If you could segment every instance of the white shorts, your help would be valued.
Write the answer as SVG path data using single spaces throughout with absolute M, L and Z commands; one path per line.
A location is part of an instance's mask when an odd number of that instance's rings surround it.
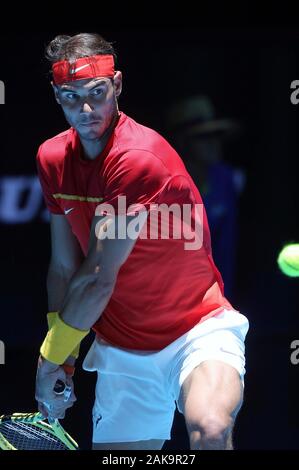
M 244 342 L 249 326 L 247 318 L 235 310 L 224 309 L 219 313 L 197 325 L 163 349 L 159 351 L 141 351 L 124 349 L 105 344 L 96 339 L 93 343 L 84 360 L 83 368 L 88 371 L 98 371 L 98 377 L 95 394 L 95 403 L 93 409 L 93 442 L 97 443 L 114 442 L 127 442 L 155 439 L 170 440 L 175 407 L 179 397 L 181 386 L 190 372 L 203 361 L 210 359 L 220 360 L 234 367 L 239 372 L 242 382 L 245 372 Z

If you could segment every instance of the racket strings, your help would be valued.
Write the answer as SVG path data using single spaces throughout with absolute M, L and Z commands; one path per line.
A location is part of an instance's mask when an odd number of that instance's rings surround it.
M 33 423 L 24 422 L 11 420 L 1 423 L 0 427 L 0 431 L 8 442 L 14 447 L 19 450 L 66 450 L 67 448 L 61 441 L 60 439 L 45 429 L 42 429 L 38 427 Z

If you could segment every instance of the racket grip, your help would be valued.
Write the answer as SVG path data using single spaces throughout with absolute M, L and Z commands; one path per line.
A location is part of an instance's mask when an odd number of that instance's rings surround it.
M 62 380 L 58 379 L 55 384 L 54 389 L 55 394 L 59 395 L 63 395 L 64 394 L 66 389 L 66 385 Z M 51 409 L 51 405 L 49 403 L 45 402 L 43 402 L 44 405 L 47 409 L 50 414 Z
M 71 387 L 66 385 L 64 382 L 59 379 L 58 379 L 55 385 L 54 390 L 55 394 L 60 395 L 64 395 L 64 400 L 66 403 L 70 397 L 72 391 Z
M 71 387 L 66 385 L 62 380 L 58 379 L 55 384 L 54 389 L 55 394 L 60 395 L 64 395 L 64 400 L 65 402 L 68 401 L 72 391 Z M 47 409 L 50 415 L 51 410 L 51 406 L 49 403 L 45 402 L 43 402 L 44 405 Z M 50 423 L 51 420 L 51 423 L 55 421 L 55 419 L 53 420 L 49 414 L 48 419 Z
M 63 381 L 58 379 L 54 387 L 54 391 L 57 395 L 61 395 L 64 394 L 65 388 L 66 390 L 66 385 Z

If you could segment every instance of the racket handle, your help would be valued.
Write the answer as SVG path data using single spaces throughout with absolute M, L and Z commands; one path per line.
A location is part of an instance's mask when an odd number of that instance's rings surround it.
M 62 380 L 58 379 L 55 384 L 54 389 L 55 394 L 59 395 L 63 395 L 64 394 L 67 387 L 65 383 Z M 50 414 L 51 409 L 51 405 L 49 403 L 45 402 L 43 402 L 44 405 L 47 409 Z
M 55 394 L 60 395 L 64 395 L 64 401 L 68 401 L 68 400 L 70 397 L 72 391 L 71 387 L 66 385 L 62 380 L 58 379 L 55 385 L 54 390 Z
M 66 385 L 62 380 L 58 379 L 54 387 L 54 391 L 57 395 L 61 395 L 64 394 L 66 387 Z
M 64 402 L 68 401 L 72 391 L 71 387 L 66 385 L 62 380 L 58 379 L 55 384 L 54 389 L 55 394 L 60 395 L 64 395 Z M 52 419 L 50 415 L 51 411 L 51 406 L 48 402 L 43 402 L 44 405 L 47 409 L 49 413 L 48 420 L 50 424 L 58 420 Z

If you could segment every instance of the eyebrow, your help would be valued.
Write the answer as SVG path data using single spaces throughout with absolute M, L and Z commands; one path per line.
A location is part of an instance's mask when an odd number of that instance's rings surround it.
M 88 90 L 88 91 L 92 91 L 95 88 L 102 85 L 107 85 L 107 82 L 104 80 L 99 80 L 96 84 L 89 89 Z M 65 86 L 67 87 L 61 87 L 61 92 L 75 92 L 77 91 L 76 88 L 72 88 Z

